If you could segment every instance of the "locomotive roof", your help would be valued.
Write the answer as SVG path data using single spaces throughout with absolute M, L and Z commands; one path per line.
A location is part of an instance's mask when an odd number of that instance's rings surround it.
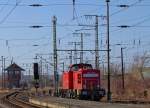
M 91 64 L 85 63 L 81 63 L 77 64 L 73 64 L 70 66 L 79 65 L 88 65 L 93 66 Z
M 74 66 L 78 65 L 81 66 L 88 65 L 93 66 L 90 64 L 84 63 L 81 63 L 77 64 L 72 64 L 71 67 Z

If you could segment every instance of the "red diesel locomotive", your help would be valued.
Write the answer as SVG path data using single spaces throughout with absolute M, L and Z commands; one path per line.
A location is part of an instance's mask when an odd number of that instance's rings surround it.
M 63 82 L 62 86 L 61 95 L 62 97 L 75 98 L 84 99 L 99 100 L 103 97 L 105 96 L 105 91 L 100 85 L 100 70 L 94 69 L 93 69 L 91 64 L 75 64 L 69 67 L 69 71 L 65 71 L 62 76 L 63 78 Z

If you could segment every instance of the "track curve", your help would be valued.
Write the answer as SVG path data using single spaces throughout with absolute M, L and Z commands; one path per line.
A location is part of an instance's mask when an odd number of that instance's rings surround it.
M 22 93 L 20 92 L 14 92 L 12 93 L 11 93 L 7 95 L 2 98 L 3 104 L 7 105 L 8 107 L 15 108 L 44 108 L 41 106 L 37 105 L 30 103 L 29 103 L 27 98 L 23 97 L 23 95 L 21 96 Z

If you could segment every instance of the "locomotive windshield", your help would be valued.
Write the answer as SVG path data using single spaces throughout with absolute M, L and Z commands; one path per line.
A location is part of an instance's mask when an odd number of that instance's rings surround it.
M 84 64 L 82 68 L 85 69 L 92 69 L 92 65 L 88 64 Z
M 72 71 L 78 71 L 80 69 L 92 69 L 92 65 L 90 64 L 75 64 L 71 66 L 70 69 Z
M 71 67 L 71 71 L 78 71 L 79 70 L 79 66 L 77 65 L 75 65 Z

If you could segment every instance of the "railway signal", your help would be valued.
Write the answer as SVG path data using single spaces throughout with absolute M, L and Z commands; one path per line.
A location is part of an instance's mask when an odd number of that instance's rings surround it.
M 39 81 L 38 83 L 39 77 L 39 72 L 37 71 L 39 71 L 38 67 L 38 63 L 34 63 L 33 66 L 34 71 L 33 69 L 34 75 L 35 85 L 34 85 L 36 89 L 36 93 L 37 91 L 37 90 L 39 87 Z
M 38 63 L 34 63 L 34 78 L 35 80 L 39 80 L 39 76 L 38 67 Z

